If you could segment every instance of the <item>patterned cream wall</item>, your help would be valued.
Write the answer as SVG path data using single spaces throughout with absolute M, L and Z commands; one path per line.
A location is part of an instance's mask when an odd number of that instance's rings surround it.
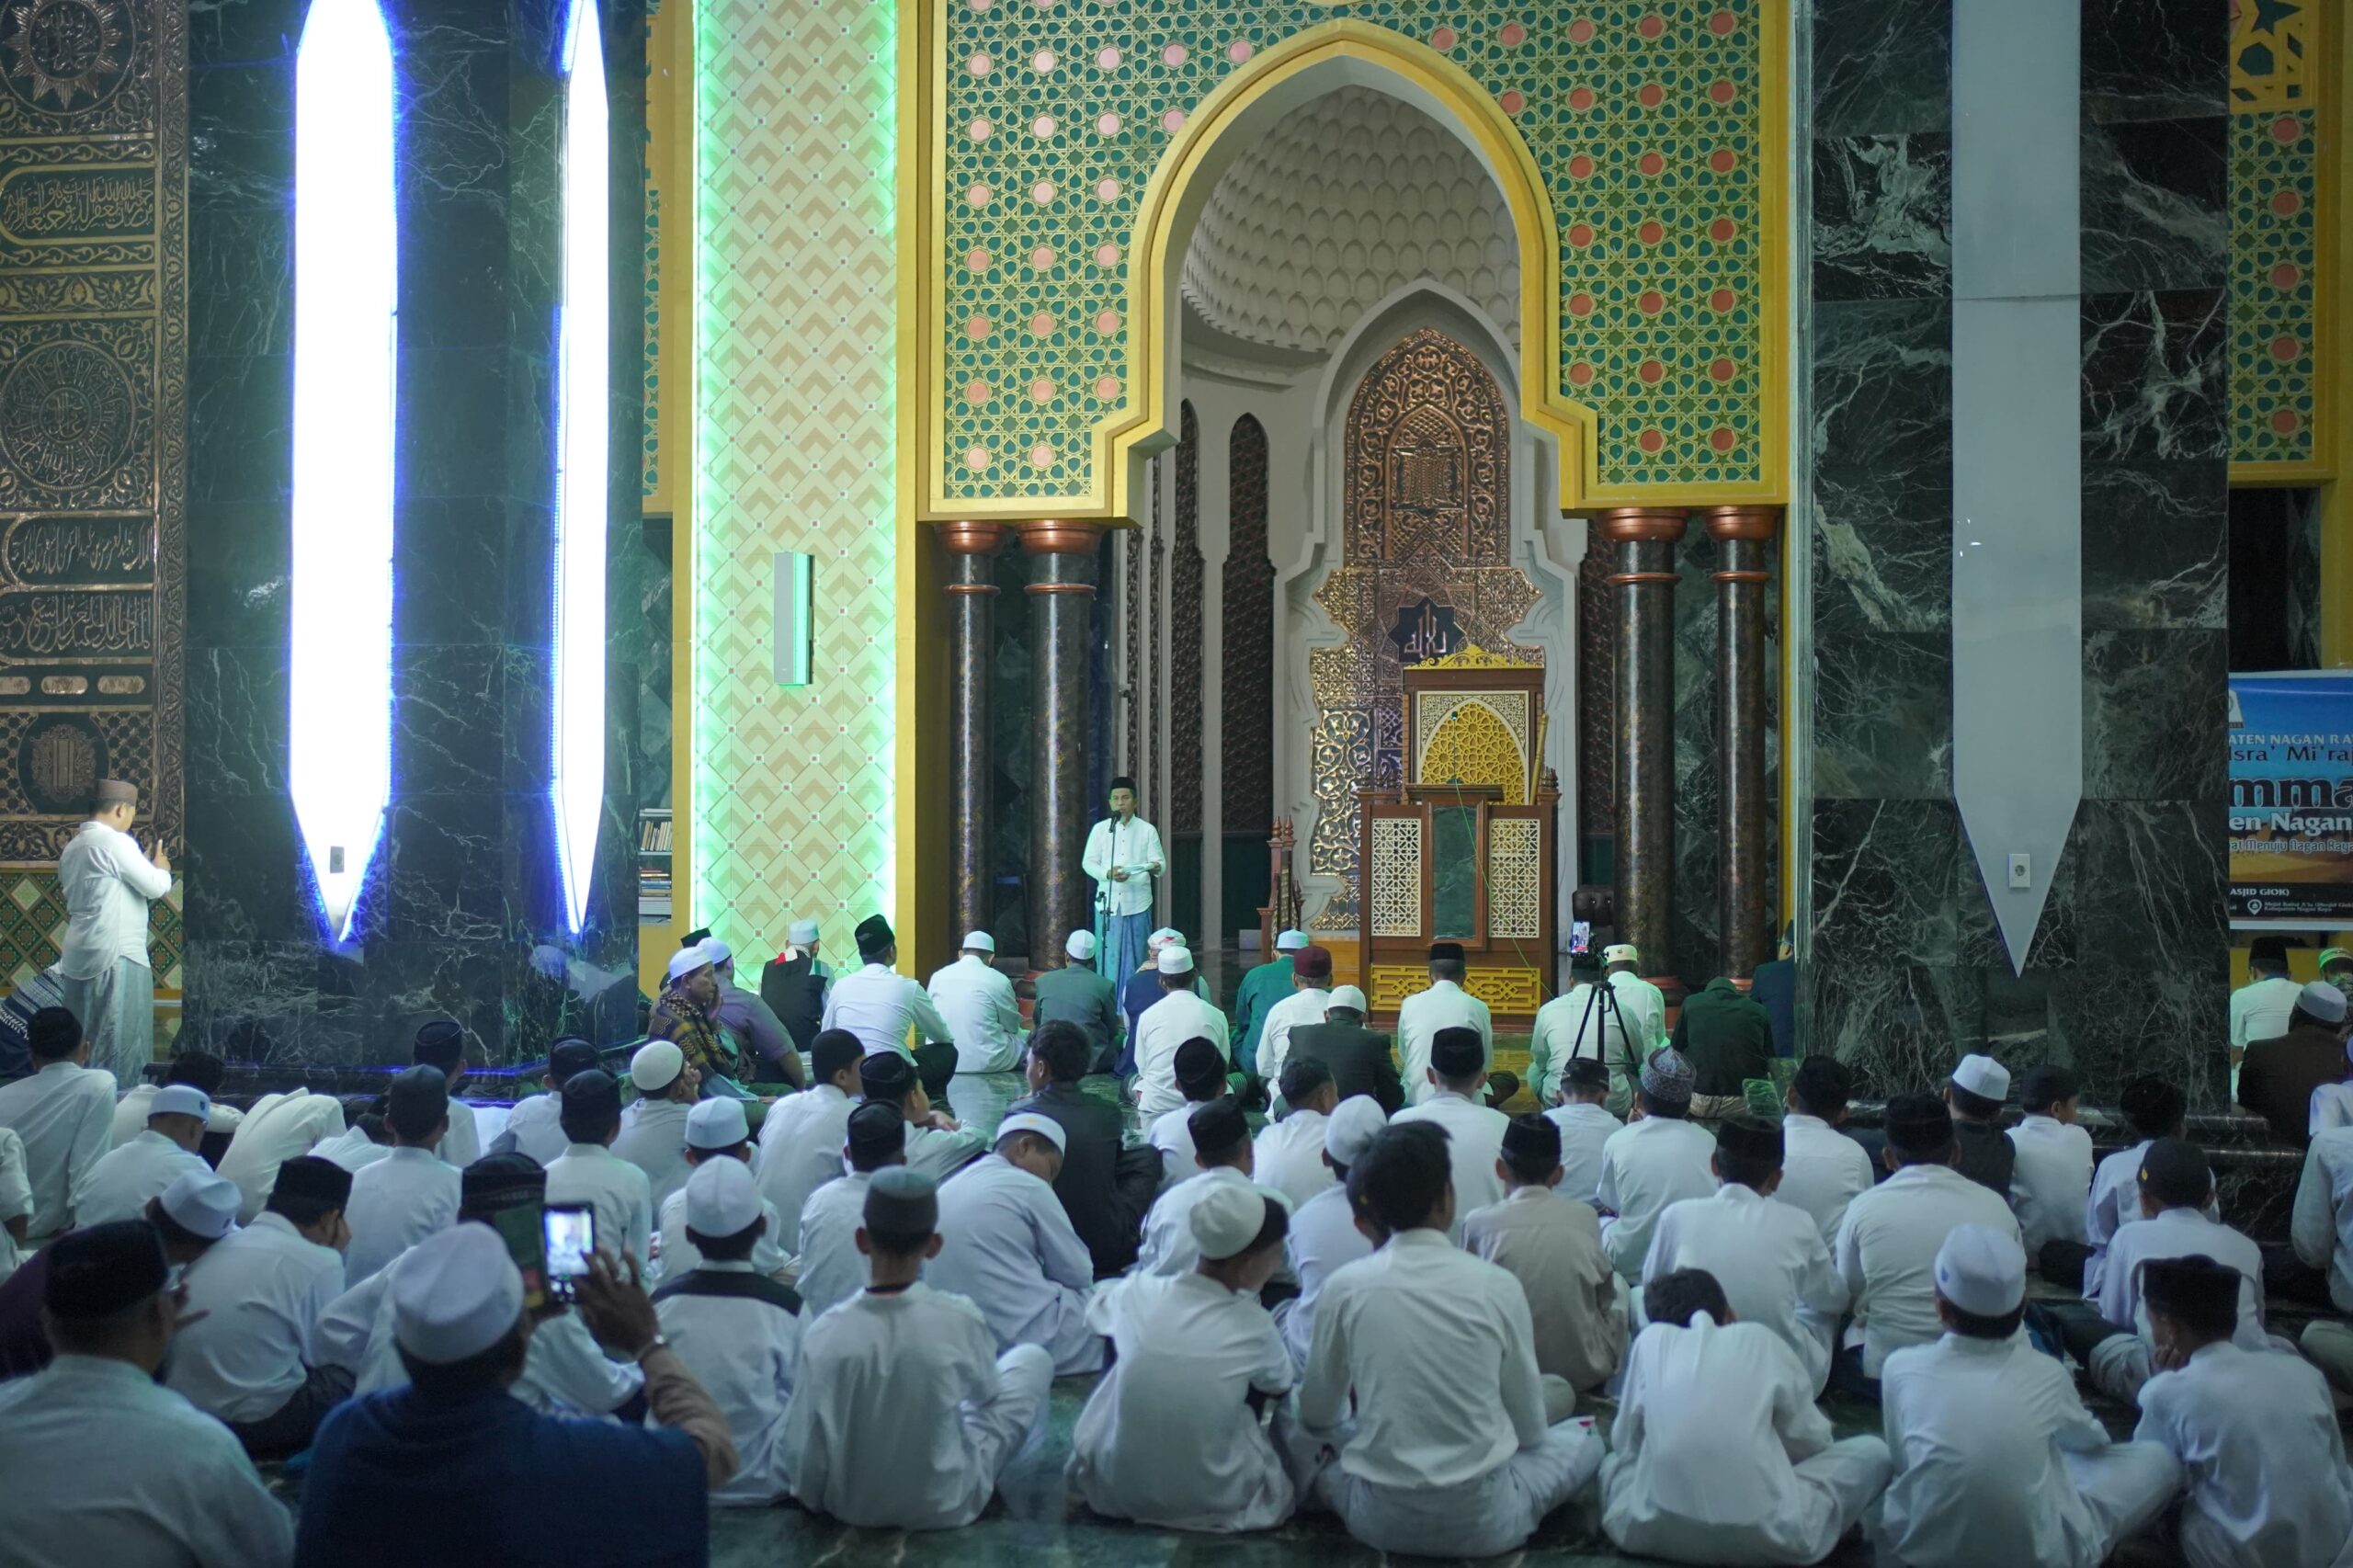
M 864 0 L 701 0 L 697 13 L 696 477 L 691 647 L 694 768 L 676 806 L 693 824 L 695 916 L 748 952 L 782 940 L 788 916 L 818 917 L 835 954 L 849 947 L 849 925 L 892 902 L 896 659 L 894 631 L 894 7 Z M 772 684 L 771 556 L 790 549 L 816 556 L 813 685 L 791 690 Z

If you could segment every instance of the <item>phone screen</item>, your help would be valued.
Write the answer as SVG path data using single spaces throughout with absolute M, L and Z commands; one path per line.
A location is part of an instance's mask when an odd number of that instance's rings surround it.
M 1572 926 L 1570 950 L 1573 954 L 1583 954 L 1591 950 L 1592 922 L 1585 920 L 1574 920 Z
M 584 1205 L 546 1206 L 542 1210 L 542 1233 L 550 1289 L 558 1299 L 570 1300 L 574 1281 L 587 1274 L 589 1258 L 596 1245 L 593 1209 Z
M 526 1309 L 535 1313 L 544 1308 L 549 1299 L 545 1247 L 540 1203 L 534 1195 L 517 1194 L 514 1200 L 483 1216 L 503 1240 L 521 1276 L 524 1287 Z

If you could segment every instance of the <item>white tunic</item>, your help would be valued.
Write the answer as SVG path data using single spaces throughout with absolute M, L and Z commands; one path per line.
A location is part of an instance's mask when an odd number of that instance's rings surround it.
M 1258 1134 L 1254 1143 L 1253 1176 L 1258 1183 L 1280 1194 L 1293 1210 L 1333 1184 L 1336 1178 L 1324 1157 L 1328 1117 L 1323 1112 L 1293 1109 L 1280 1120 L 1268 1123 Z
M 2353 1083 L 2321 1084 L 2315 1087 L 2309 1101 L 2308 1120 L 2308 1137 L 2315 1137 L 2321 1132 L 2336 1127 L 2353 1125 Z
M 2310 1267 L 2326 1271 L 2331 1301 L 2340 1312 L 2353 1312 L 2353 1129 L 2336 1129 L 2314 1139 L 2309 1150 L 2293 1203 L 2290 1231 L 2295 1253 Z
M 1200 1261 L 1199 1248 L 1189 1225 L 1192 1210 L 1215 1185 L 1239 1183 L 1250 1186 L 1264 1197 L 1285 1202 L 1280 1194 L 1257 1183 L 1233 1165 L 1210 1166 L 1160 1195 L 1146 1216 L 1138 1260 L 1133 1270 L 1135 1274 L 1164 1277 L 1191 1272 Z
M 2043 1244 L 2052 1240 L 2086 1241 L 2086 1216 L 2094 1165 L 2094 1148 L 2088 1131 L 2045 1115 L 2029 1114 L 2006 1132 L 2015 1151 L 2010 1199 L 2030 1262 Z
M 256 1423 L 278 1412 L 306 1380 L 306 1363 L 313 1358 L 314 1328 L 329 1304 L 345 1291 L 342 1255 L 306 1240 L 283 1215 L 267 1212 L 210 1247 L 186 1270 L 187 1312 L 205 1314 L 174 1337 L 167 1382 L 199 1408 L 229 1422 Z
M 1098 885 L 1098 905 L 1107 898 L 1108 913 L 1116 918 L 1147 912 L 1153 907 L 1159 877 L 1148 874 L 1151 867 L 1166 865 L 1160 837 L 1153 824 L 1137 816 L 1123 823 L 1115 818 L 1100 819 L 1092 825 L 1082 857 L 1082 870 Z M 1108 874 L 1116 866 L 1134 873 L 1123 881 L 1111 881 Z
M 1448 1133 L 1455 1205 L 1450 1234 L 1459 1244 L 1463 1218 L 1472 1211 L 1503 1200 L 1504 1184 L 1495 1168 L 1509 1118 L 1502 1111 L 1474 1102 L 1449 1089 L 1403 1109 L 1392 1119 L 1391 1126 L 1424 1121 L 1437 1124 Z
M 858 1037 L 868 1055 L 891 1051 L 911 1055 L 906 1038 L 911 1026 L 916 1030 L 918 1044 L 949 1040 L 950 1028 L 920 983 L 881 963 L 870 962 L 856 971 L 839 977 L 827 987 L 821 1025 L 824 1029 L 843 1028 Z
M 657 1217 L 657 1243 L 654 1275 L 664 1280 L 673 1279 L 702 1265 L 702 1256 L 687 1233 L 685 1192 L 683 1187 L 663 1200 Z M 762 1199 L 760 1210 L 767 1228 L 754 1245 L 750 1262 L 754 1272 L 770 1278 L 779 1277 L 790 1265 L 790 1256 L 774 1239 L 783 1229 L 779 1215 L 766 1199 Z
M 1074 1426 L 1068 1478 L 1080 1497 L 1097 1513 L 1169 1529 L 1223 1532 L 1268 1528 L 1290 1516 L 1294 1491 L 1261 1416 L 1247 1402 L 1251 1392 L 1276 1398 L 1289 1392 L 1294 1380 L 1293 1364 L 1270 1316 L 1258 1302 L 1196 1272 L 1167 1278 L 1131 1278 L 1108 1283 L 1097 1292 L 1089 1307 L 1089 1326 L 1108 1337 L 1118 1352 L 1112 1369 L 1096 1386 Z
M 1261 1029 L 1256 1069 L 1257 1075 L 1271 1085 L 1277 1084 L 1287 1060 L 1290 1035 L 1295 1028 L 1321 1023 L 1329 1008 L 1329 990 L 1310 985 L 1279 1000 L 1269 1008 Z
M 142 1218 L 148 1203 L 184 1174 L 210 1174 L 202 1159 L 151 1128 L 131 1142 L 107 1153 L 77 1181 L 71 1199 L 75 1225 L 84 1226 Z
M 448 1104 L 449 1127 L 438 1148 L 439 1156 L 454 1169 L 461 1170 L 480 1158 L 482 1153 L 482 1142 L 474 1108 L 452 1096 Z
M 119 1147 L 145 1131 L 150 1105 L 162 1085 L 142 1082 L 130 1087 L 116 1105 L 110 1130 L 112 1146 Z M 207 1120 L 208 1133 L 233 1134 L 245 1114 L 233 1107 L 219 1101 L 212 1103 Z
M 936 1127 L 910 1124 L 906 1129 L 903 1154 L 908 1168 L 941 1182 L 985 1152 L 987 1145 L 984 1136 L 976 1129 L 961 1128 L 952 1131 Z
M 2092 1249 L 2085 1264 L 2084 1279 L 2095 1282 L 2099 1278 L 2108 1243 L 2120 1226 L 2139 1217 L 2138 1175 L 2152 1141 L 2146 1141 L 2106 1157 L 2097 1165 L 2086 1203 L 2085 1238 Z
M 740 1462 L 733 1479 L 711 1491 L 711 1501 L 722 1505 L 763 1506 L 783 1497 L 790 1488 L 784 1462 L 784 1430 L 801 1333 L 801 1320 L 779 1305 L 754 1297 L 712 1296 L 676 1292 L 665 1295 L 655 1306 L 663 1333 L 725 1417 Z M 705 1261 L 703 1273 L 753 1275 L 752 1263 Z
M 507 1119 L 506 1130 L 514 1136 L 515 1148 L 544 1167 L 563 1153 L 570 1142 L 561 1126 L 561 1096 L 557 1094 L 540 1094 L 517 1102 Z
M 1709 1131 L 1686 1119 L 1649 1117 L 1630 1123 L 1605 1142 L 1603 1168 L 1596 1207 L 1608 1211 L 1602 1219 L 1603 1244 L 1620 1277 L 1638 1279 L 1657 1219 L 1669 1204 L 1687 1199 L 1706 1197 L 1716 1191 L 1717 1180 L 1711 1166 L 1716 1141 Z
M 1312 1199 L 1293 1214 L 1285 1243 L 1287 1266 L 1299 1281 L 1302 1292 L 1279 1312 L 1279 1324 L 1295 1365 L 1304 1367 L 1312 1345 L 1317 1303 L 1323 1289 L 1337 1269 L 1373 1255 L 1372 1242 L 1357 1227 L 1345 1187 L 1336 1185 Z
M 32 1189 L 27 1174 L 25 1153 L 20 1136 L 12 1129 L 0 1125 L 0 1281 L 11 1275 L 22 1260 L 14 1236 L 5 1228 L 7 1221 L 29 1217 L 33 1210 Z
M 945 1239 L 941 1251 L 926 1267 L 926 1278 L 936 1289 L 964 1296 L 981 1310 L 1002 1349 L 1021 1344 L 1047 1347 L 1063 1374 L 1100 1368 L 1102 1341 L 1085 1327 L 1086 1303 L 1095 1279 L 1091 1257 L 1049 1184 L 993 1153 L 973 1163 L 938 1188 L 938 1232 Z
M 2250 983 L 2231 994 L 2228 1007 L 2229 1044 L 2243 1048 L 2256 1041 L 2278 1038 L 2286 1034 L 2302 986 L 2287 977 L 2273 977 Z
M 387 1148 L 385 1156 L 355 1174 L 345 1215 L 352 1235 L 345 1256 L 345 1276 L 351 1285 L 366 1280 L 419 1241 L 455 1223 L 460 1199 L 461 1175 L 430 1150 L 419 1147 Z
M 1856 1196 L 1871 1188 L 1878 1176 L 1869 1153 L 1858 1142 L 1819 1118 L 1789 1111 L 1783 1117 L 1784 1157 L 1782 1180 L 1775 1195 L 1778 1200 L 1813 1214 L 1825 1244 L 1835 1241 L 1848 1205 Z
M 324 1141 L 309 1151 L 313 1156 L 327 1160 L 354 1175 L 389 1156 L 392 1152 L 391 1144 L 378 1142 L 369 1138 L 364 1127 L 353 1126 L 335 1137 Z
M 1208 1038 L 1231 1062 L 1228 1023 L 1222 1012 L 1200 995 L 1186 989 L 1165 994 L 1139 1016 L 1133 1049 L 1137 1074 L 1133 1088 L 1140 1114 L 1148 1120 L 1186 1104 L 1176 1083 L 1174 1060 L 1179 1047 L 1192 1038 Z
M 847 1122 L 855 1102 L 833 1084 L 821 1084 L 776 1102 L 761 1126 L 755 1171 L 762 1195 L 784 1220 L 778 1244 L 789 1254 L 798 1248 L 798 1220 L 811 1193 L 844 1173 Z
M 1027 1042 L 1011 980 L 978 955 L 963 954 L 934 973 L 927 987 L 928 997 L 948 1027 L 957 1051 L 958 1073 L 997 1073 L 1012 1071 L 1019 1063 Z
M 2181 1546 L 2191 1568 L 2324 1568 L 2341 1561 L 2353 1529 L 2353 1483 L 2327 1383 L 2317 1369 L 2297 1357 L 2251 1352 L 2227 1343 L 2198 1349 L 2181 1369 L 2155 1374 L 2140 1391 L 2141 1419 L 2134 1439 L 2161 1444 L 2183 1464 L 2188 1487 L 2180 1526 Z
M 2150 1261 L 2201 1255 L 2238 1270 L 2241 1279 L 2234 1344 L 2250 1350 L 2265 1350 L 2270 1344 L 2264 1328 L 2263 1259 L 2259 1246 L 2248 1237 L 2192 1210 L 2177 1208 L 2122 1225 L 2111 1240 L 2098 1283 L 2098 1302 L 2103 1318 L 2114 1325 L 2136 1331 L 2144 1342 L 2153 1342 L 2142 1298 L 2141 1267 Z
M 1716 1278 L 1738 1323 L 1763 1326 L 1788 1346 L 1805 1376 L 1808 1401 L 1819 1394 L 1826 1382 L 1832 1358 L 1831 1338 L 1848 1302 L 1848 1291 L 1811 1215 L 1737 1183 L 1725 1183 L 1712 1197 L 1682 1200 L 1669 1206 L 1658 1219 L 1643 1272 L 1646 1283 L 1677 1268 L 1702 1268 Z
M 320 1143 L 347 1131 L 341 1105 L 334 1097 L 300 1089 L 264 1096 L 248 1110 L 217 1167 L 217 1174 L 237 1185 L 241 1192 L 240 1223 L 249 1223 L 260 1212 L 275 1183 L 278 1167 L 288 1159 L 309 1153 Z
M 651 1256 L 654 1210 L 646 1174 L 602 1144 L 574 1142 L 547 1170 L 545 1202 L 551 1205 L 585 1204 L 594 1210 L 596 1243 L 619 1256 L 626 1252 L 643 1270 Z
M 1562 1080 L 1568 1062 L 1580 1057 L 1602 1062 L 1611 1070 L 1613 1098 L 1623 1099 L 1631 1071 L 1636 1074 L 1656 1042 L 1651 1039 L 1649 1016 L 1629 1014 L 1597 999 L 1595 985 L 1581 982 L 1540 1007 L 1532 1024 L 1530 1043 L 1531 1087 L 1540 1105 L 1552 1105 L 1562 1098 Z
M 14 1130 L 21 1140 L 33 1201 L 28 1236 L 37 1241 L 67 1228 L 72 1220 L 71 1198 L 78 1183 L 108 1153 L 116 1085 L 112 1074 L 63 1062 L 50 1063 L 29 1076 L 0 1085 L 0 1126 Z
M 856 1233 L 863 1225 L 865 1201 L 872 1173 L 853 1171 L 818 1188 L 803 1206 L 799 1227 L 800 1249 L 796 1287 L 803 1301 L 803 1322 L 808 1322 L 858 1293 L 867 1284 L 871 1270 L 868 1259 L 856 1246 Z
M 59 856 L 56 869 L 69 916 L 56 968 L 68 978 L 90 981 L 121 960 L 149 967 L 149 903 L 169 892 L 173 874 L 154 867 L 131 836 L 99 822 L 85 822 Z
M 1197 1149 L 1189 1129 L 1189 1115 L 1198 1106 L 1189 1101 L 1165 1112 L 1151 1121 L 1146 1141 L 1163 1153 L 1161 1193 L 1202 1172 L 1197 1155 Z
M 1441 1092 L 1428 1075 L 1435 1036 L 1442 1028 L 1460 1027 L 1474 1028 L 1480 1035 L 1487 1065 L 1493 1066 L 1493 1028 L 1489 1006 L 1451 981 L 1434 981 L 1427 988 L 1405 997 L 1399 1007 L 1396 1034 L 1402 1066 L 1401 1075 L 1409 1105 L 1420 1105 Z
M 1952 1228 L 1964 1223 L 1981 1224 L 2017 1238 L 2018 1226 L 2004 1199 L 1948 1165 L 1909 1165 L 1852 1202 L 1833 1248 L 1834 1259 L 1851 1297 L 1855 1322 L 1847 1335 L 1851 1345 L 1859 1332 L 1864 1374 L 1878 1378 L 1891 1351 L 1937 1340 L 1943 1332 L 1936 1306 L 1934 1259 Z
M 682 1190 L 691 1168 L 685 1158 L 686 1123 L 692 1106 L 674 1101 L 639 1099 L 624 1111 L 621 1129 L 610 1146 L 613 1154 L 642 1170 L 646 1176 L 651 1201 L 657 1210 L 675 1191 Z
M 1000 1361 L 990 1326 L 970 1301 L 919 1284 L 882 1296 L 864 1290 L 803 1327 L 801 1369 L 787 1415 L 783 1465 L 803 1506 L 853 1526 L 915 1529 L 957 1528 L 977 1517 L 995 1491 L 998 1473 L 1041 1413 L 1050 1372 L 1043 1353 L 1026 1347 Z
M 1590 1205 L 1597 1201 L 1603 1168 L 1603 1149 L 1610 1138 L 1627 1124 L 1598 1103 L 1576 1103 L 1559 1106 L 1543 1114 L 1561 1131 L 1563 1177 L 1558 1189 L 1563 1195 Z
M 267 1492 L 233 1435 L 130 1363 L 68 1354 L 40 1372 L 0 1386 L 0 1540 L 6 1561 L 17 1568 L 281 1568 L 293 1559 L 293 1515 Z

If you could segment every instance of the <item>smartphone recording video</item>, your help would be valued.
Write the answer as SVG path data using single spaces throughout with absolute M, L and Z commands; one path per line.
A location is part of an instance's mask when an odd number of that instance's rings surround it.
M 575 1282 L 588 1272 L 588 1261 L 596 1247 L 593 1209 L 584 1205 L 551 1205 L 542 1210 L 541 1227 L 550 1292 L 557 1300 L 569 1301 L 574 1297 Z

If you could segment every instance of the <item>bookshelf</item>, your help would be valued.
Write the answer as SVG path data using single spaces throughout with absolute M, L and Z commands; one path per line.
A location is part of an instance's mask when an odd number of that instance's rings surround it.
M 637 869 L 639 921 L 642 926 L 665 926 L 671 922 L 673 910 L 673 823 L 670 810 L 647 808 L 638 812 Z

